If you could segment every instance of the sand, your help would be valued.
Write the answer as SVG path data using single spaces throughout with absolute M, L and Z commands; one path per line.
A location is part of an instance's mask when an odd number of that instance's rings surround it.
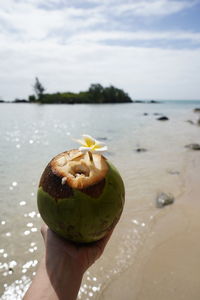
M 124 299 L 127 300 L 186 300 L 190 299 L 195 300 L 200 300 L 200 220 L 199 216 L 200 206 L 200 187 L 199 183 L 200 173 L 200 153 L 190 153 L 190 161 L 185 176 L 185 192 L 178 198 L 174 204 L 163 209 L 163 213 L 155 222 L 135 262 L 127 269 L 116 277 L 103 291 L 98 299 L 105 300 L 111 299 L 120 300 Z

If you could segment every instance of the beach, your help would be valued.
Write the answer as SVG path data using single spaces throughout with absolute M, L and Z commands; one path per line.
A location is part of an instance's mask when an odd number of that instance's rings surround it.
M 200 227 L 199 214 L 199 201 L 200 188 L 198 180 L 200 173 L 200 152 L 184 147 L 190 143 L 200 143 L 200 127 L 196 124 L 199 114 L 193 112 L 194 107 L 200 107 L 199 102 L 172 102 L 153 104 L 86 105 L 71 106 L 22 104 L 0 104 L 1 125 L 0 132 L 2 141 L 0 194 L 2 214 L 0 220 L 0 260 L 1 286 L 0 295 L 2 300 L 21 299 L 35 274 L 38 263 L 43 253 L 43 243 L 40 233 L 41 219 L 37 209 L 36 196 L 39 179 L 42 171 L 50 159 L 58 153 L 76 146 L 73 139 L 87 133 L 105 142 L 108 146 L 107 158 L 113 162 L 120 172 L 124 180 L 126 191 L 126 201 L 122 216 L 116 227 L 103 255 L 85 274 L 78 298 L 83 300 L 94 299 L 102 300 L 113 299 L 139 300 L 178 299 L 200 299 L 200 263 L 199 256 L 200 244 L 198 235 Z M 160 208 L 156 207 L 156 197 L 162 192 L 173 195 L 175 200 L 173 204 Z M 167 115 L 169 120 L 159 122 L 158 117 Z
M 195 300 L 199 299 L 200 293 L 200 259 L 199 261 L 200 246 L 199 231 L 200 233 L 199 211 L 200 207 L 199 198 L 200 191 L 199 182 L 200 171 L 199 166 L 200 162 L 200 158 L 195 155 L 190 155 L 190 162 L 185 175 L 185 192 L 179 197 L 173 207 L 167 208 L 163 215 L 158 218 L 153 225 L 149 234 L 135 260 L 134 263 L 116 277 L 104 290 L 98 299 L 124 299 L 128 300 L 137 299 L 137 300 L 170 299 L 174 300 L 179 299 L 191 299 Z

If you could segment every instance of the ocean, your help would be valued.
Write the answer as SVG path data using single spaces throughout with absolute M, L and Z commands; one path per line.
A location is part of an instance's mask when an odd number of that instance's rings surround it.
M 102 258 L 89 269 L 85 275 L 79 294 L 78 299 L 101 299 L 101 293 L 117 275 L 133 263 L 150 232 L 153 225 L 159 217 L 163 215 L 163 211 L 157 208 L 155 204 L 155 199 L 160 192 L 172 193 L 177 200 L 185 191 L 184 175 L 191 157 L 191 151 L 184 146 L 193 143 L 200 143 L 200 128 L 196 125 L 200 114 L 192 112 L 194 108 L 200 107 L 200 101 L 191 101 L 165 101 L 154 104 L 147 103 L 129 104 L 83 105 L 48 105 L 26 104 L 12 104 L 4 103 L 0 104 L 0 206 L 1 210 L 0 221 L 0 295 L 2 300 L 21 299 L 24 292 L 35 274 L 38 263 L 44 250 L 42 239 L 40 233 L 41 219 L 37 209 L 36 196 L 39 179 L 44 168 L 53 156 L 66 150 L 78 147 L 74 139 L 80 138 L 82 134 L 88 134 L 106 143 L 109 151 L 104 155 L 115 164 L 124 179 L 126 190 L 126 202 L 121 219 L 117 226 Z M 165 121 L 159 121 L 158 118 L 163 115 L 169 118 Z

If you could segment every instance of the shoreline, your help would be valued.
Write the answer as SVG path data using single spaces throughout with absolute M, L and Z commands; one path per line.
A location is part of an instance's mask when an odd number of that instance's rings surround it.
M 198 300 L 200 296 L 200 262 L 199 258 L 200 248 L 200 241 L 199 236 L 200 228 L 199 213 L 200 205 L 199 201 L 200 189 L 198 179 L 200 176 L 200 170 L 198 167 L 200 163 L 200 158 L 198 153 L 189 153 L 189 160 L 186 172 L 184 176 L 185 188 L 185 192 L 177 198 L 175 203 L 163 209 L 155 221 L 148 236 L 145 241 L 143 246 L 135 261 L 128 268 L 117 275 L 103 290 L 97 299 L 100 300 L 119 300 L 123 299 L 130 300 L 177 300 L 181 299 L 186 300 L 190 298 L 194 300 Z
M 129 102 L 128 101 L 110 102 L 101 102 L 103 103 L 97 102 L 77 102 L 65 103 L 59 102 L 45 103 L 37 101 L 38 102 L 32 102 L 24 100 L 20 101 L 6 101 L 2 100 L 1 102 L 0 100 L 0 104 L 28 104 L 49 105 L 58 105 L 56 104 L 63 105 L 63 104 L 66 105 L 85 104 L 158 104 L 163 103 L 166 101 L 148 100 L 133 100 Z

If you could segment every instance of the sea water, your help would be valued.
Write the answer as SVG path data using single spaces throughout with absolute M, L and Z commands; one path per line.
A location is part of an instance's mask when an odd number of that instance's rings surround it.
M 177 200 L 184 191 L 184 173 L 187 168 L 188 154 L 187 144 L 200 142 L 199 127 L 196 123 L 200 116 L 192 111 L 196 107 L 200 107 L 200 101 L 165 101 L 157 104 L 144 103 L 136 104 L 78 105 L 48 105 L 26 104 L 0 104 L 0 207 L 1 211 L 0 220 L 0 291 L 1 299 L 21 299 L 25 290 L 34 276 L 40 259 L 44 250 L 42 239 L 40 233 L 41 219 L 37 209 L 36 198 L 37 188 L 41 173 L 46 165 L 52 157 L 61 152 L 78 146 L 73 140 L 84 134 L 89 134 L 106 143 L 108 147 L 107 158 L 113 162 L 119 170 L 124 180 L 126 189 L 126 201 L 123 213 L 103 256 L 85 274 L 78 298 L 83 299 L 101 299 L 101 292 L 114 278 L 134 261 L 153 225 L 162 213 L 155 205 L 155 199 L 160 192 L 172 193 Z M 166 115 L 170 119 L 167 121 L 160 121 L 156 119 L 162 115 Z M 145 151 L 137 151 L 141 148 Z

